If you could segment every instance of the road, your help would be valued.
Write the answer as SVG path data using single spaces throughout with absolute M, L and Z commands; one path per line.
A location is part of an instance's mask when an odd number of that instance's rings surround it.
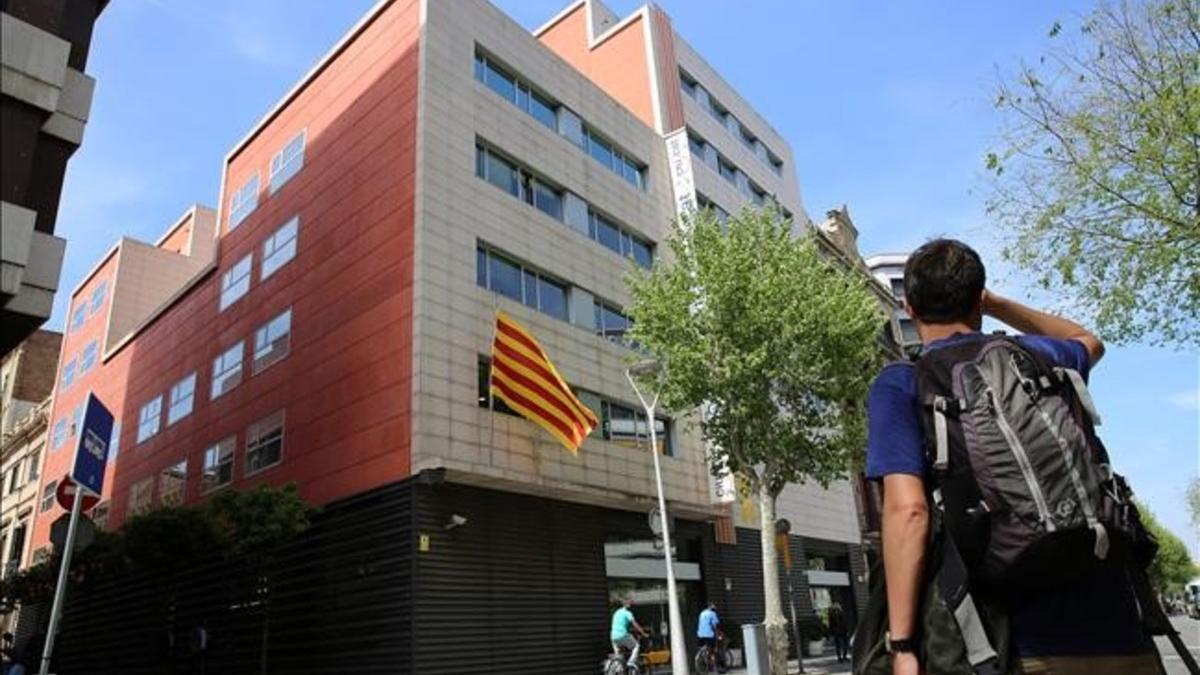
M 1189 650 L 1196 659 L 1200 662 L 1200 621 L 1180 616 L 1172 617 L 1172 621 Z M 1169 675 L 1189 675 L 1181 659 L 1175 650 L 1165 638 L 1158 638 L 1157 642 L 1160 653 L 1163 657 Z

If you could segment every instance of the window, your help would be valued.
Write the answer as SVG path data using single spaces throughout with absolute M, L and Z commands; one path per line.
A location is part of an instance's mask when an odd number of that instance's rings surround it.
M 597 334 L 605 337 L 613 342 L 623 343 L 625 333 L 633 323 L 622 312 L 611 305 L 597 300 L 594 304 L 596 330 Z
M 783 161 L 775 155 L 769 151 L 767 151 L 768 163 L 773 171 L 778 175 L 782 175 Z
M 122 425 L 119 421 L 114 421 L 108 450 L 107 461 L 114 462 L 119 454 L 120 446 L 121 429 Z
M 201 479 L 201 492 L 206 493 L 232 482 L 234 452 L 237 438 L 231 436 L 205 449 L 203 468 Z
M 102 281 L 96 286 L 91 295 L 89 305 L 89 315 L 97 313 L 101 308 L 105 300 L 107 289 L 107 281 Z
M 621 235 L 620 228 L 603 216 L 593 212 L 592 217 L 592 226 L 594 230 L 594 239 L 611 250 L 619 254 L 621 253 Z
M 477 155 L 476 172 L 478 177 L 482 178 L 540 210 L 556 220 L 563 221 L 563 196 L 562 191 L 552 186 L 492 151 L 477 145 Z
M 244 346 L 244 341 L 240 341 L 214 359 L 210 398 L 215 399 L 240 384 Z
M 653 250 L 652 245 L 636 238 L 631 238 L 631 249 L 630 253 L 636 263 L 645 268 L 650 268 L 653 263 Z
M 739 134 L 739 138 L 743 144 L 752 150 L 754 150 L 758 144 L 757 138 L 744 126 L 737 122 L 737 127 Z
M 491 151 L 485 149 L 477 144 L 476 149 L 477 158 L 476 167 L 477 176 L 483 178 L 497 187 L 515 196 L 520 197 L 520 188 L 518 180 L 518 171 L 515 165 Z
M 726 125 L 726 118 L 729 114 L 727 110 L 709 94 L 707 110 L 711 116 L 723 125 Z
M 109 514 L 109 502 L 105 501 L 97 504 L 92 510 L 91 515 L 91 519 L 95 528 L 103 531 L 107 529 L 107 525 Z
M 705 141 L 692 134 L 688 134 L 689 148 L 692 154 L 697 155 L 702 161 L 707 155 L 707 145 Z
M 476 57 L 483 60 L 483 82 L 496 93 L 510 102 L 516 104 L 516 82 L 514 78 L 501 70 L 493 63 L 481 56 Z
M 503 255 L 480 246 L 477 250 L 477 281 L 479 285 L 564 321 L 568 319 L 568 289 L 566 285 L 536 271 L 527 268 Z
M 249 291 L 252 263 L 252 252 L 241 259 L 222 275 L 219 308 L 222 311 L 234 303 Z
M 686 95 L 694 99 L 697 95 L 697 82 L 688 75 L 682 71 L 680 71 L 680 84 L 682 92 Z
M 603 165 L 616 173 L 635 187 L 644 188 L 643 180 L 644 175 L 640 165 L 617 150 L 607 141 L 599 137 L 589 129 L 585 129 L 586 149 L 591 156 Z
M 164 469 L 159 475 L 159 501 L 161 506 L 177 506 L 183 503 L 185 495 L 187 464 L 186 459 Z
M 605 141 L 595 136 L 589 131 L 586 136 L 588 147 L 588 151 L 591 156 L 603 165 L 611 169 L 613 165 L 613 151 L 611 146 Z
M 571 217 L 565 217 L 565 206 L 568 202 L 567 193 L 543 181 L 482 145 L 477 145 L 476 175 L 517 197 L 558 221 L 566 223 L 582 232 L 582 214 L 587 207 L 586 203 L 572 194 L 570 204 L 579 207 L 578 211 L 571 209 Z M 648 268 L 652 263 L 652 245 L 627 231 L 606 217 L 596 215 L 588 209 L 589 218 L 588 233 L 589 237 L 608 247 L 616 253 L 633 258 L 638 264 Z M 520 300 L 514 285 L 510 297 Z
M 557 114 L 558 106 L 547 98 L 531 88 L 528 84 L 511 75 L 490 57 L 477 50 L 475 58 L 475 77 L 495 92 L 527 113 L 549 129 L 558 131 Z
M 562 220 L 562 197 L 559 191 L 536 179 L 530 179 L 531 187 L 530 193 L 534 206 L 556 220 Z
M 63 444 L 67 436 L 67 423 L 65 418 L 58 420 L 54 425 L 52 432 L 52 450 L 58 450 Z
M 531 90 L 529 100 L 529 112 L 535 119 L 551 130 L 557 130 L 557 106 L 534 91 Z
M 478 407 L 489 409 L 499 413 L 516 416 L 520 416 L 501 399 L 493 397 L 490 390 L 490 359 L 481 356 L 478 363 Z
M 12 467 L 9 474 L 8 487 L 8 495 L 16 491 L 20 484 L 21 467 L 19 462 L 16 462 Z
M 601 414 L 603 433 L 605 439 L 618 444 L 636 448 L 644 448 L 649 446 L 650 436 L 646 414 L 631 407 L 605 400 L 601 405 Z M 671 425 L 667 419 L 655 417 L 655 430 L 654 428 L 659 453 L 668 456 L 674 456 L 673 440 L 670 433 Z
M 61 379 L 60 390 L 64 391 L 69 388 L 74 381 L 76 366 L 76 359 L 73 358 L 64 364 Z
M 38 445 L 38 448 L 29 456 L 30 460 L 28 469 L 27 482 L 33 482 L 39 478 L 41 460 L 45 445 Z
M 153 477 L 147 477 L 133 484 L 130 489 L 130 493 L 128 511 L 128 516 L 135 516 L 149 511 L 152 505 L 153 489 Z
M 738 180 L 737 181 L 738 169 L 723 158 L 719 158 L 719 172 L 721 176 L 731 183 L 737 186 Z
M 237 227 L 257 206 L 259 189 L 259 176 L 256 171 L 231 197 L 230 202 L 229 222 L 228 229 L 231 230 Z
M 700 209 L 711 209 L 719 222 L 723 225 L 727 222 L 729 215 L 727 211 L 707 198 L 704 194 L 697 193 L 697 204 Z
M 522 274 L 520 265 L 498 254 L 482 249 L 478 249 L 477 257 L 482 254 L 486 262 L 484 267 L 485 277 L 484 287 L 494 291 L 519 302 L 523 302 L 522 281 Z
M 56 480 L 48 483 L 44 486 L 39 507 L 39 512 L 44 513 L 50 510 L 54 506 L 56 499 L 56 493 L 58 481 Z
M 271 159 L 269 176 L 270 192 L 274 193 L 303 167 L 306 136 L 306 130 L 302 130 L 294 137 L 277 153 Z
M 82 426 L 81 426 L 84 408 L 84 403 L 80 402 L 75 408 L 72 415 L 72 422 L 69 431 L 70 436 L 75 437 L 82 431 Z
M 137 439 L 138 443 L 144 442 L 159 432 L 161 416 L 162 395 L 158 395 L 142 406 L 139 413 L 139 423 Z
M 258 329 L 255 338 L 255 349 L 253 359 L 253 372 L 256 374 L 282 359 L 288 354 L 290 346 L 290 333 L 291 309 L 289 308 Z
M 264 241 L 262 249 L 262 261 L 260 273 L 260 280 L 265 280 L 294 257 L 296 250 L 296 241 L 298 230 L 298 217 L 293 217 Z
M 646 268 L 651 267 L 653 260 L 653 245 L 619 226 L 610 219 L 594 211 L 589 211 L 589 236 L 596 241 L 618 254 L 631 258 L 638 264 Z
M 284 415 L 282 410 L 250 426 L 247 432 L 246 457 L 246 475 L 250 475 L 280 462 L 282 451 Z
M 766 205 L 769 198 L 766 192 L 757 185 L 751 182 L 747 182 L 751 193 L 751 199 L 757 206 L 762 207 Z
M 194 371 L 170 387 L 167 422 L 168 426 L 189 415 L 193 409 L 196 380 L 196 374 Z
M 904 280 L 902 277 L 896 278 L 895 277 L 890 279 L 890 285 L 893 296 L 899 300 L 903 300 L 905 295 Z
M 80 299 L 72 315 L 70 327 L 71 333 L 82 327 L 87 317 L 87 303 Z
M 77 376 L 81 376 L 92 368 L 96 361 L 98 353 L 98 341 L 92 340 L 86 345 L 81 354 L 79 361 Z

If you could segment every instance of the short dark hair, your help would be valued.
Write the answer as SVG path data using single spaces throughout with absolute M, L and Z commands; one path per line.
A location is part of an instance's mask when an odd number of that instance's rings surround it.
M 963 242 L 952 239 L 941 238 L 927 242 L 910 255 L 905 265 L 904 276 L 905 297 L 910 310 L 916 318 L 926 323 L 951 323 L 969 318 L 986 286 L 986 272 L 982 261 L 977 252 Z

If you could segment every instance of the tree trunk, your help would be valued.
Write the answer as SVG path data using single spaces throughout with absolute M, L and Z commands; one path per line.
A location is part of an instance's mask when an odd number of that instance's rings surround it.
M 761 516 L 761 539 L 763 574 L 764 606 L 764 619 L 770 656 L 770 675 L 787 675 L 788 653 L 787 623 L 783 613 L 778 572 L 778 561 L 775 540 L 776 498 L 768 489 L 760 488 L 758 496 Z

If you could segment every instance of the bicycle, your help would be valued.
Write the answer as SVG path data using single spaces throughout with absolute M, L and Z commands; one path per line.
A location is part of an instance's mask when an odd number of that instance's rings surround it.
M 696 653 L 693 666 L 697 675 L 704 675 L 714 673 L 724 673 L 732 666 L 724 635 L 718 635 L 716 645 L 702 645 Z
M 628 656 L 626 648 L 620 647 L 620 653 L 609 653 L 602 665 L 602 675 L 641 675 L 648 672 L 645 668 L 644 653 L 648 646 L 647 638 L 640 638 L 639 658 L 634 662 L 628 662 Z

